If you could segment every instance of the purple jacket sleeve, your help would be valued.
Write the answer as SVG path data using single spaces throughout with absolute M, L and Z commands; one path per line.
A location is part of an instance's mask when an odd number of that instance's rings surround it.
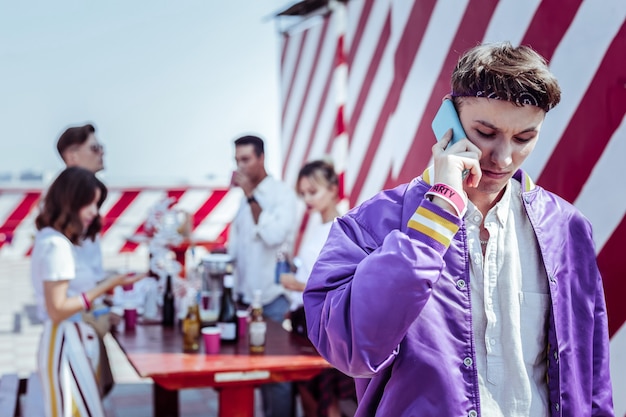
M 600 276 L 598 278 L 598 283 L 596 295 L 596 307 L 594 312 L 596 324 L 594 330 L 594 362 L 593 366 L 594 372 L 592 416 L 614 416 L 609 360 L 608 326 L 608 321 L 604 296 L 604 292 Z
M 442 257 L 450 243 L 442 244 L 428 235 L 433 231 L 415 214 L 425 210 L 426 216 L 447 226 L 450 237 L 459 229 L 460 219 L 438 208 L 427 200 L 417 200 L 407 215 L 403 215 L 402 200 L 404 196 L 392 193 L 381 194 L 336 221 L 312 271 L 304 295 L 309 337 L 322 356 L 344 373 L 356 377 L 370 377 L 392 362 L 409 327 L 416 319 L 430 296 L 433 283 L 439 278 L 443 265 Z

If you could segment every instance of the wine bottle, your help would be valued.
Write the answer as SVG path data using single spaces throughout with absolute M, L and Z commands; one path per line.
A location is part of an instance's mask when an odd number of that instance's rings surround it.
M 233 295 L 232 291 L 234 283 L 234 277 L 229 274 L 224 276 L 223 288 L 217 324 L 221 331 L 221 340 L 225 343 L 236 343 L 238 340 L 238 319 L 236 313 L 236 307 L 233 299 Z
M 187 314 L 183 321 L 182 329 L 183 331 L 183 352 L 197 352 L 199 349 L 199 343 L 201 323 L 199 315 L 199 307 L 197 304 L 191 304 L 188 308 Z
M 162 325 L 168 327 L 173 327 L 174 325 L 175 312 L 174 293 L 172 289 L 172 280 L 169 274 L 166 279 L 166 286 L 165 291 L 163 295 L 162 318 Z
M 265 350 L 267 324 L 263 315 L 263 307 L 261 303 L 261 291 L 255 289 L 253 301 L 251 305 L 251 313 L 249 327 L 249 348 L 251 353 L 263 353 Z

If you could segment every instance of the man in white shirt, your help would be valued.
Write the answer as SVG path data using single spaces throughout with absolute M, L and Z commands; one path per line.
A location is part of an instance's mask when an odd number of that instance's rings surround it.
M 260 289 L 264 315 L 273 321 L 282 322 L 289 310 L 289 303 L 284 288 L 275 278 L 276 253 L 281 250 L 291 251 L 296 225 L 296 206 L 297 202 L 295 191 L 282 182 L 275 179 L 267 174 L 264 164 L 264 144 L 262 139 L 256 136 L 247 135 L 235 140 L 235 156 L 237 168 L 233 175 L 233 184 L 241 188 L 244 195 L 238 211 L 231 225 L 229 236 L 228 250 L 235 260 L 235 269 L 237 280 L 236 290 L 242 303 L 247 304 L 251 302 L 254 290 Z M 291 415 L 292 407 L 291 384 L 286 383 L 267 384 L 262 387 L 265 417 L 277 417 Z

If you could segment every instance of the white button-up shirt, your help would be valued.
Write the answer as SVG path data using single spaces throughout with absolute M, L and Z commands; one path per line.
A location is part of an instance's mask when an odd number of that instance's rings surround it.
M 510 180 L 501 200 L 488 212 L 483 225 L 490 234 L 483 257 L 479 235 L 482 215 L 470 201 L 465 218 L 467 227 L 470 262 L 470 283 L 473 325 L 476 349 L 476 366 L 478 371 L 482 416 L 548 416 L 547 365 L 546 358 L 547 336 L 546 329 L 550 300 L 546 273 L 534 232 L 522 203 L 520 183 Z
M 235 260 L 235 268 L 237 280 L 236 287 L 237 293 L 242 294 L 245 302 L 251 303 L 254 290 L 261 289 L 261 302 L 265 305 L 269 303 L 285 292 L 281 284 L 275 282 L 276 252 L 284 246 L 291 252 L 296 228 L 297 199 L 294 191 L 284 183 L 268 175 L 254 190 L 253 194 L 262 210 L 256 225 L 249 204 L 243 196 L 241 205 L 231 225 L 229 233 L 228 251 Z

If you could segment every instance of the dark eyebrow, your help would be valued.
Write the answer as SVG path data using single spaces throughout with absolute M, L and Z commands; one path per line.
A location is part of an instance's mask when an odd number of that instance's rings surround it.
M 483 120 L 474 120 L 477 122 L 491 129 L 498 131 L 500 130 L 499 128 L 488 122 Z M 533 126 L 523 130 L 523 131 L 516 133 L 518 134 L 531 133 L 535 133 L 539 130 L 536 129 L 538 128 Z

